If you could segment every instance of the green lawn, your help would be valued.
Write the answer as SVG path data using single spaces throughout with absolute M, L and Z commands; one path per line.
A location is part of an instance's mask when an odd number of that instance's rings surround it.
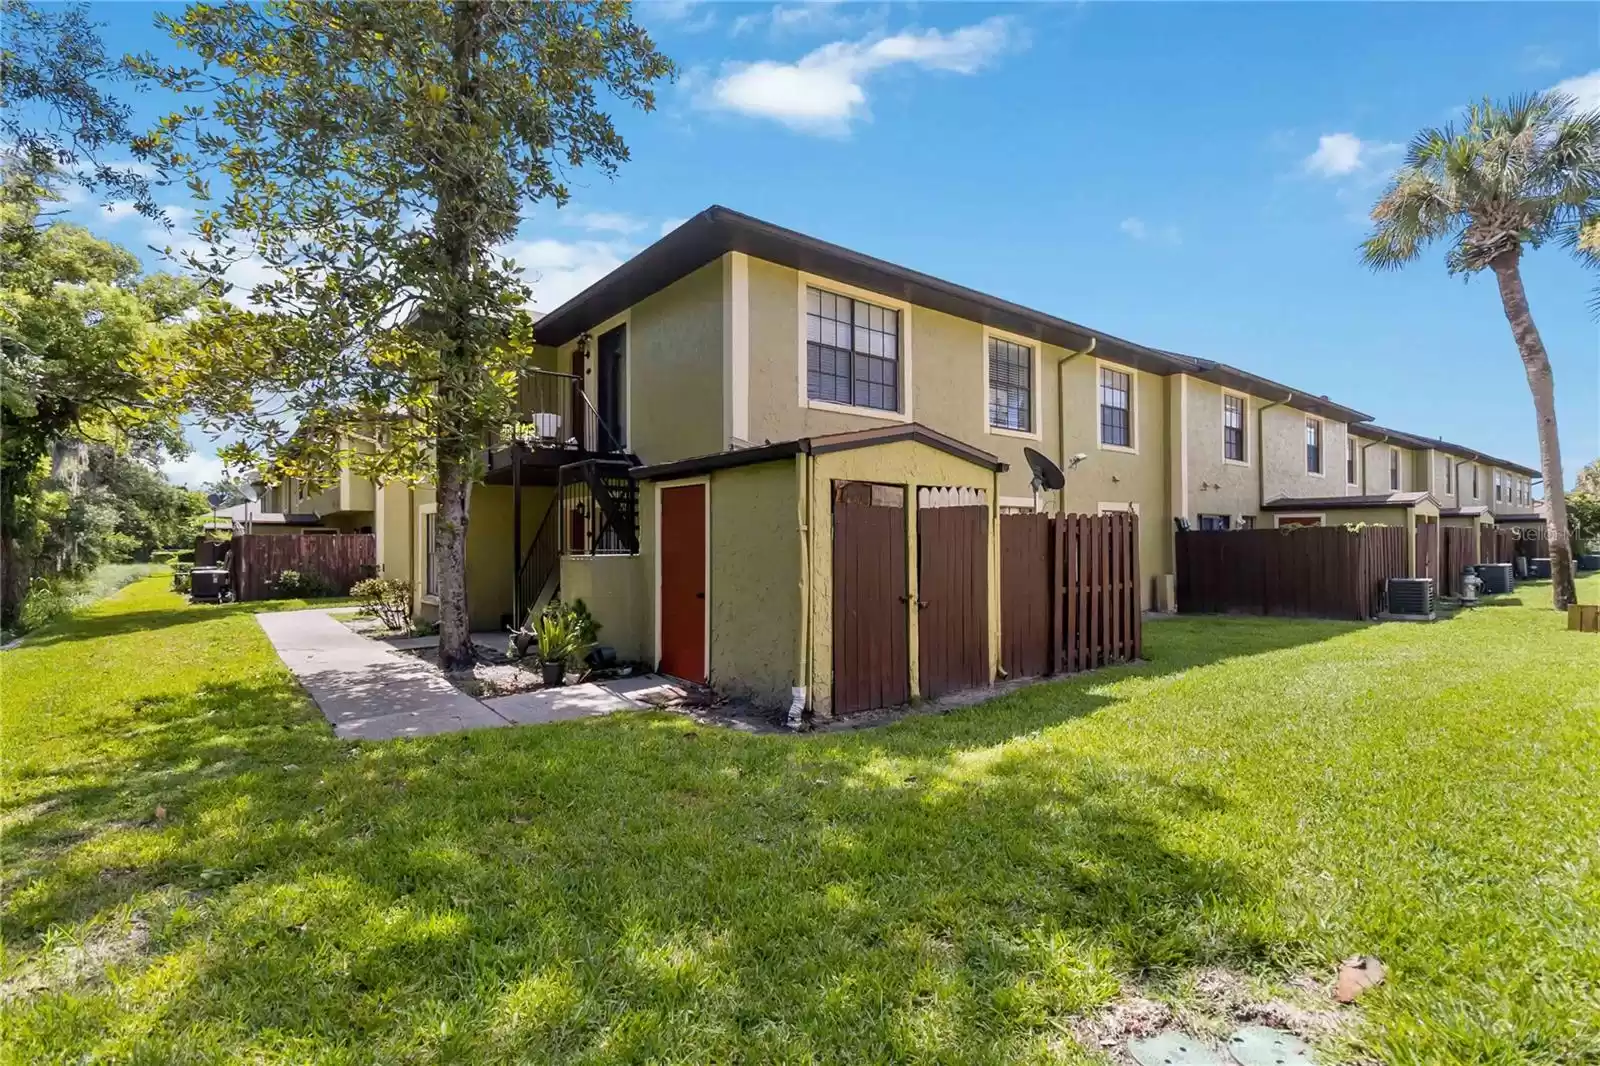
M 368 746 L 337 741 L 279 664 L 245 606 L 189 607 L 151 578 L 0 657 L 4 756 L 4 1055 L 8 1062 L 1094 1062 L 1068 1035 L 1080 1018 L 1124 994 L 1192 1002 L 1201 971 L 1224 967 L 1266 987 L 1327 975 L 1342 955 L 1372 952 L 1391 967 L 1390 981 L 1364 998 L 1351 1041 L 1324 1043 L 1326 1059 L 1408 1064 L 1600 1062 L 1600 637 L 1566 632 L 1541 585 L 1521 589 L 1530 606 L 1490 606 L 1435 626 L 1178 619 L 1147 627 L 1148 664 L 1036 687 L 973 709 L 852 735 L 748 737 L 657 713 Z

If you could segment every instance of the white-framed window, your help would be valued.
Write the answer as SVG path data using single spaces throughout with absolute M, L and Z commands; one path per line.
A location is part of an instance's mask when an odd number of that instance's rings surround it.
M 1137 502 L 1130 501 L 1126 502 L 1099 502 L 1097 506 L 1099 514 L 1118 513 L 1131 513 L 1138 516 L 1141 512 L 1141 505 Z
M 1037 415 L 1034 387 L 1037 358 L 1036 347 L 1008 337 L 986 333 L 987 392 L 987 423 L 990 428 L 1030 435 L 1036 433 Z
M 1232 524 L 1232 519 L 1230 515 L 1207 514 L 1198 514 L 1199 527 L 1200 531 L 1226 531 L 1230 529 Z
M 1447 458 L 1444 467 L 1444 490 L 1446 494 L 1453 494 L 1453 479 L 1454 461 Z
M 1502 477 L 1498 469 L 1493 475 L 1494 498 L 1497 503 L 1502 502 Z
M 1472 490 L 1472 499 L 1477 500 L 1479 497 L 1479 471 L 1477 465 L 1473 463 L 1472 468 L 1472 478 L 1471 482 Z
M 1301 527 L 1318 527 L 1324 524 L 1325 516 L 1321 514 L 1311 514 L 1278 514 L 1274 516 L 1276 528 Z
M 1318 476 L 1323 475 L 1323 423 L 1321 419 L 1307 418 L 1305 422 L 1305 456 L 1307 473 Z
M 1248 463 L 1248 441 L 1246 423 L 1246 414 L 1247 406 L 1245 396 L 1223 392 L 1223 451 L 1225 461 L 1243 463 Z
M 1347 436 L 1346 461 L 1347 484 L 1355 486 L 1358 482 L 1358 449 L 1354 438 Z
M 1099 442 L 1102 447 L 1129 450 L 1135 450 L 1133 375 L 1127 372 L 1108 365 L 1100 365 L 1099 370 Z
M 438 569 L 435 545 L 437 525 L 436 504 L 424 504 L 418 510 L 416 532 L 417 540 L 415 581 L 423 601 L 436 603 L 438 598 Z
M 889 412 L 902 411 L 902 315 L 899 310 L 808 284 L 805 291 L 806 398 L 824 403 Z
M 1400 487 L 1400 452 L 1398 448 L 1390 447 L 1389 479 L 1391 491 L 1398 491 Z

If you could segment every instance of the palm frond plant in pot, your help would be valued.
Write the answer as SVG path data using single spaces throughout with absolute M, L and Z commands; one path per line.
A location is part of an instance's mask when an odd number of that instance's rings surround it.
M 568 605 L 557 602 L 550 604 L 533 625 L 535 641 L 541 663 L 542 679 L 546 686 L 560 686 L 563 682 L 567 663 L 581 658 L 590 646 L 584 619 Z

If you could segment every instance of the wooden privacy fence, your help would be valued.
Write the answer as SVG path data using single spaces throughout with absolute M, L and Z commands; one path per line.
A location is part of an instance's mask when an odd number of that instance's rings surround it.
M 278 594 L 274 584 L 279 574 L 287 569 L 318 578 L 336 595 L 347 594 L 352 584 L 376 572 L 376 550 L 374 534 L 301 534 L 285 535 L 239 534 L 232 538 L 231 580 L 234 598 L 239 601 L 275 598 Z
M 1004 515 L 1000 516 L 1002 665 L 1010 677 L 1081 671 L 1139 658 L 1142 653 L 1142 617 L 1138 517 L 1125 512 L 1102 515 Z
M 1478 535 L 1475 529 L 1445 527 L 1441 532 L 1441 550 L 1442 558 L 1439 589 L 1440 595 L 1454 597 L 1461 595 L 1461 575 L 1464 568 L 1477 561 Z
M 1496 527 L 1481 529 L 1480 556 L 1479 561 L 1485 563 L 1513 563 L 1516 552 L 1516 536 L 1514 531 L 1508 528 L 1504 529 Z
M 1369 619 L 1381 612 L 1386 579 L 1408 575 L 1407 532 L 1403 527 L 1369 526 L 1358 530 L 1339 527 L 1305 527 L 1269 530 L 1182 532 L 1175 534 L 1177 605 L 1180 613 L 1241 613 L 1266 615 Z

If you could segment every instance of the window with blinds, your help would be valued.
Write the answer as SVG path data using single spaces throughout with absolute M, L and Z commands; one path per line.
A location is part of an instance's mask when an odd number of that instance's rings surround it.
M 1034 426 L 1034 409 L 1032 393 L 1033 349 L 1029 346 L 998 337 L 990 337 L 988 343 L 988 418 L 990 427 L 1032 433 Z
M 807 396 L 815 400 L 887 411 L 900 411 L 900 316 L 898 311 L 809 286 L 807 290 Z

